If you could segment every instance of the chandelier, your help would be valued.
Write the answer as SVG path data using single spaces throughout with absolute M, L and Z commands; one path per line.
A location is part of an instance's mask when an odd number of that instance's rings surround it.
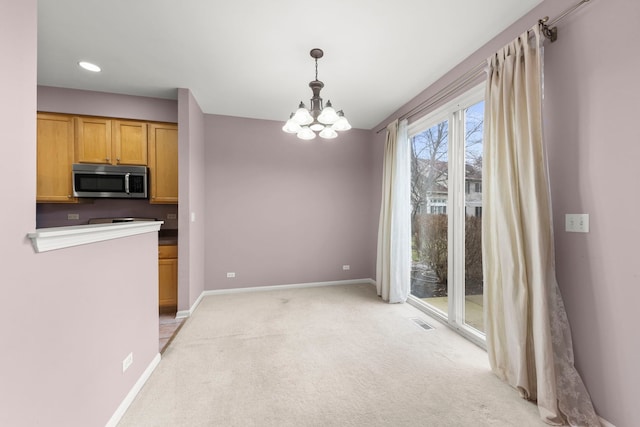
M 321 138 L 332 139 L 338 136 L 337 132 L 351 129 L 351 126 L 345 117 L 342 110 L 336 112 L 329 100 L 323 108 L 323 101 L 320 95 L 320 91 L 324 87 L 324 83 L 318 80 L 318 59 L 323 57 L 323 52 L 320 48 L 315 48 L 310 51 L 310 56 L 315 59 L 315 79 L 308 84 L 314 94 L 311 100 L 311 108 L 307 109 L 304 103 L 300 102 L 298 109 L 290 115 L 289 119 L 282 128 L 284 132 L 297 134 L 297 137 L 304 140 L 310 140 L 315 138 L 317 132 Z

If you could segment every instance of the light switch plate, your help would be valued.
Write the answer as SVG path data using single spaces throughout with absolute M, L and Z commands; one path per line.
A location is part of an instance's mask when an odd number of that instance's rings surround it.
M 565 232 L 576 232 L 589 233 L 589 214 L 565 214 Z

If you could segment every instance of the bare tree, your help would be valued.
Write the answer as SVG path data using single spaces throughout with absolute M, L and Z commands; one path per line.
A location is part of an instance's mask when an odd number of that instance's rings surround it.
M 429 193 L 433 192 L 436 183 L 441 183 L 446 189 L 447 183 L 446 175 L 447 169 L 446 165 L 448 149 L 448 122 L 444 121 L 413 137 L 411 141 L 411 157 L 412 167 L 411 186 L 412 220 L 414 220 L 418 212 L 420 212 L 426 203 Z
M 429 264 L 431 269 L 437 274 L 440 283 L 446 283 L 446 275 L 442 274 L 443 266 L 446 270 L 446 257 L 439 256 L 444 252 L 446 255 L 446 246 L 443 250 L 442 245 L 446 245 L 446 227 L 432 227 L 436 224 L 442 224 L 443 221 L 433 222 L 424 214 L 429 198 L 437 191 L 446 193 L 448 184 L 448 168 L 447 164 L 449 127 L 446 120 L 413 137 L 411 141 L 411 161 L 412 165 L 411 184 L 411 201 L 412 205 L 411 218 L 414 261 L 423 264 Z M 437 238 L 434 233 L 440 233 Z M 444 232 L 444 239 L 441 237 Z
M 447 237 L 446 216 L 438 215 L 439 219 L 431 212 L 425 210 L 429 201 L 441 193 L 444 200 L 448 199 L 448 149 L 449 125 L 448 121 L 443 121 L 411 138 L 411 197 L 412 209 L 411 214 L 414 261 L 428 266 L 436 275 L 440 283 L 447 283 Z M 465 170 L 472 172 L 476 180 L 482 169 L 482 146 L 483 114 L 469 109 L 465 117 Z M 477 247 L 475 235 L 469 237 L 469 250 Z M 470 227 L 469 232 L 480 229 L 477 227 Z

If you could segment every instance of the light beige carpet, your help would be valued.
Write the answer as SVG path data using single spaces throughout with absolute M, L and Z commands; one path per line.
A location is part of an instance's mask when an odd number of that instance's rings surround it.
M 490 371 L 485 352 L 411 306 L 383 303 L 376 295 L 375 286 L 365 284 L 247 293 L 206 297 L 164 353 L 162 360 L 121 421 L 119 426 L 394 426 L 543 426 L 534 404 L 521 399 L 516 391 L 496 378 Z M 416 325 L 412 318 L 421 318 L 435 328 L 428 331 Z

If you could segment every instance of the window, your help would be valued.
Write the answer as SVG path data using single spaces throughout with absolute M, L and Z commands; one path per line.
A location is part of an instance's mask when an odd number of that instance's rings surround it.
M 409 136 L 411 147 L 411 229 L 412 241 L 411 300 L 431 314 L 438 316 L 466 335 L 478 341 L 484 341 L 481 235 L 482 191 L 482 140 L 484 115 L 483 86 L 480 86 L 409 126 Z M 420 209 L 425 204 L 429 209 Z

